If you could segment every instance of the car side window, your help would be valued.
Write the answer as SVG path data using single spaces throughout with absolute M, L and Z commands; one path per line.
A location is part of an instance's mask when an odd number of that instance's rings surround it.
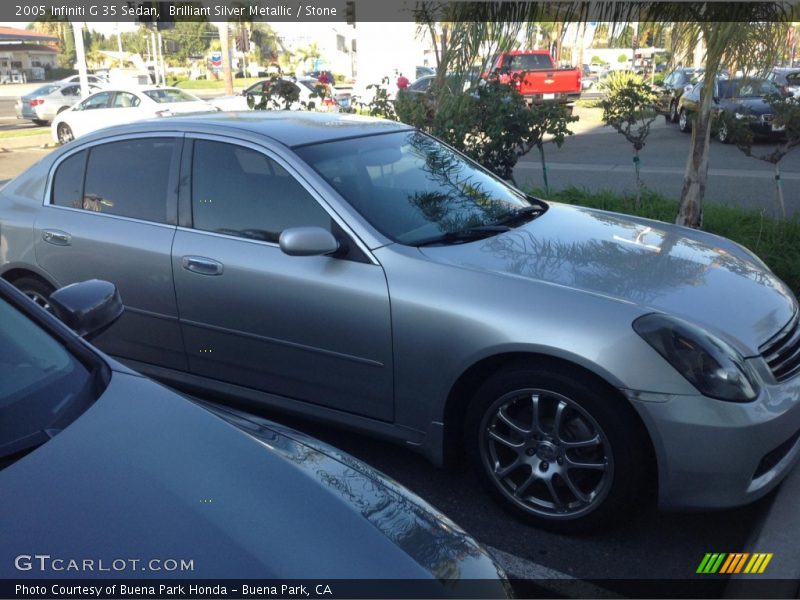
M 92 96 L 81 103 L 81 109 L 85 110 L 106 108 L 108 104 L 110 97 L 110 93 L 99 93 Z
M 80 96 L 80 86 L 76 86 L 67 86 L 60 91 L 63 96 Z
M 56 205 L 74 208 L 82 208 L 83 182 L 88 151 L 84 150 L 73 155 L 61 162 L 55 173 L 52 194 L 52 203 Z
M 58 166 L 54 176 L 52 203 L 56 205 L 162 223 L 166 222 L 167 204 L 170 175 L 177 142 L 171 138 L 152 138 L 148 139 L 135 139 L 98 145 L 69 157 Z
M 194 142 L 191 194 L 194 228 L 251 239 L 277 243 L 281 232 L 287 228 L 303 226 L 318 226 L 332 231 L 332 221 L 327 213 L 298 181 L 278 164 L 260 152 L 232 144 L 202 140 Z
M 131 93 L 125 92 L 116 92 L 112 106 L 115 108 L 129 108 L 138 106 L 140 103 L 140 99 L 135 95 Z

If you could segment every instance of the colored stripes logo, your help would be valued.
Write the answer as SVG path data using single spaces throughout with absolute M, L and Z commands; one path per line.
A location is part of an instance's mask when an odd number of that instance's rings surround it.
M 764 572 L 773 556 L 773 553 L 706 553 L 696 571 L 699 574 L 736 574 L 740 573 L 753 574 L 760 574 Z

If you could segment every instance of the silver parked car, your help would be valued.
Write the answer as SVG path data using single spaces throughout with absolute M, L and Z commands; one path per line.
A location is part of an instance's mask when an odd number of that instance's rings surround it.
M 350 427 L 404 443 L 440 466 L 465 455 L 497 498 L 517 514 L 547 527 L 576 528 L 603 522 L 642 502 L 648 485 L 656 482 L 660 504 L 669 508 L 727 507 L 757 499 L 779 484 L 800 456 L 800 320 L 796 298 L 753 253 L 724 238 L 663 223 L 538 200 L 526 196 L 431 137 L 399 123 L 328 113 L 249 112 L 170 118 L 95 133 L 52 153 L 0 192 L 0 274 L 43 305 L 55 287 L 95 276 L 117 283 L 130 308 L 97 343 L 139 370 L 174 385 L 216 393 Z
M 7 282 L 0 280 L 0 524 L 5 542 L 0 550 L 0 575 L 5 579 L 83 578 L 104 570 L 118 577 L 146 578 L 165 570 L 186 578 L 375 578 L 419 580 L 418 597 L 507 597 L 507 587 L 501 570 L 471 537 L 424 501 L 354 458 L 298 432 L 240 412 L 180 396 L 99 353 L 64 324 L 88 337 L 112 323 L 124 310 L 118 293 L 111 283 L 97 280 L 68 285 L 53 295 L 53 308 L 63 323 L 34 304 Z M 167 556 L 182 567 L 169 568 Z M 49 554 L 26 554 L 44 548 Z M 477 590 L 474 579 L 486 580 Z
M 30 120 L 39 125 L 46 125 L 58 115 L 76 104 L 81 98 L 80 84 L 73 84 L 65 82 L 58 82 L 44 85 L 26 95 L 19 98 L 15 104 L 16 118 Z M 98 90 L 98 86 L 90 84 L 89 88 L 91 92 Z

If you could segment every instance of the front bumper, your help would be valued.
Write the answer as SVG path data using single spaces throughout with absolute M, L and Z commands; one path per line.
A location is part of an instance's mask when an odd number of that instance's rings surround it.
M 677 396 L 643 392 L 627 392 L 628 397 L 646 425 L 652 439 L 658 464 L 659 506 L 668 509 L 721 508 L 746 504 L 763 496 L 779 484 L 800 459 L 800 376 L 778 385 L 762 385 L 761 394 L 755 401 L 746 403 L 726 402 L 702 396 Z

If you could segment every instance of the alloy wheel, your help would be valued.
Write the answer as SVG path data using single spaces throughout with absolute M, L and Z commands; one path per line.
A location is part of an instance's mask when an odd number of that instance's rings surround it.
M 549 390 L 531 388 L 513 391 L 499 398 L 486 413 L 481 426 L 480 453 L 483 464 L 494 484 L 505 497 L 527 512 L 549 519 L 571 519 L 587 514 L 600 505 L 609 493 L 614 473 L 613 457 L 608 439 L 596 420 L 577 402 L 561 394 Z
M 57 132 L 57 136 L 60 144 L 65 144 L 73 140 L 74 136 L 70 127 L 66 123 L 62 123 L 58 125 Z

